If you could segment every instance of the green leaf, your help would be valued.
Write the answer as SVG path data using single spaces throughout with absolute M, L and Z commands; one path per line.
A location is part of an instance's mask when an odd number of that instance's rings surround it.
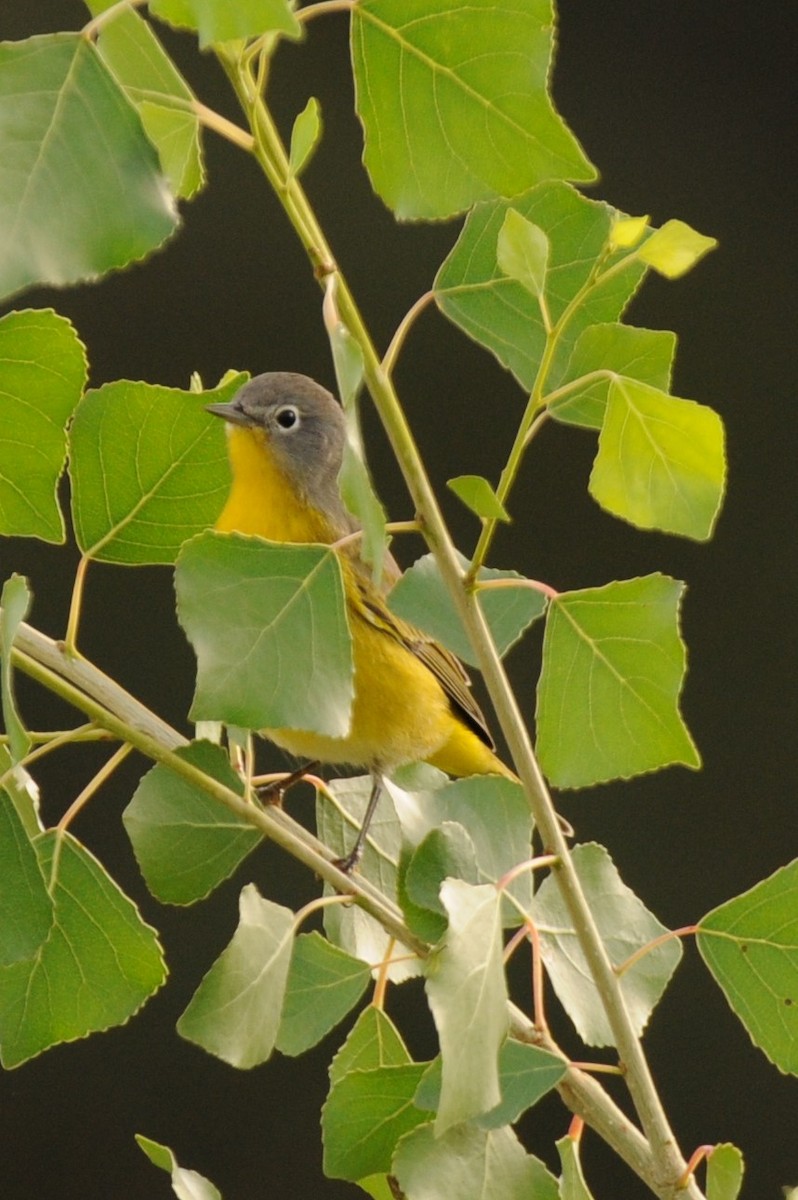
M 254 38 L 264 33 L 278 32 L 293 39 L 302 37 L 302 27 L 293 13 L 289 0 L 238 0 L 232 5 L 229 0 L 150 0 L 150 9 L 155 16 L 180 28 L 187 28 L 198 32 L 200 48 L 232 40 Z
M 552 104 L 547 87 L 553 44 L 553 14 L 551 0 L 507 0 L 498 10 L 493 0 L 473 0 L 470 4 L 452 6 L 449 0 L 362 0 L 353 8 L 351 33 L 357 109 L 365 131 L 364 161 L 375 189 L 400 219 L 447 217 L 469 208 L 475 201 L 496 195 L 513 196 L 545 178 L 593 179 L 595 172 Z
M 324 909 L 324 930 L 332 943 L 368 964 L 380 963 L 389 955 L 400 960 L 386 972 L 393 983 L 420 974 L 420 964 L 407 949 L 396 944 L 380 923 L 357 905 L 347 906 L 335 905 Z M 332 781 L 328 786 L 336 800 L 334 804 L 320 791 L 317 796 L 316 816 L 318 836 L 335 856 L 342 857 L 350 850 L 363 818 L 372 786 L 372 779 L 368 776 Z M 392 802 L 396 789 L 386 781 L 358 869 L 358 874 L 376 887 L 389 902 L 397 899 L 397 865 L 401 849 L 401 830 Z
M 670 386 L 672 362 L 676 346 L 676 335 L 670 332 L 640 329 L 617 323 L 606 323 L 588 326 L 576 342 L 561 384 L 578 384 L 583 377 L 602 372 L 599 378 L 588 380 L 549 405 L 549 411 L 558 421 L 601 430 L 605 416 L 608 392 L 614 376 L 622 376 L 645 383 L 666 393 Z
M 527 1154 L 510 1128 L 486 1131 L 469 1124 L 458 1125 L 439 1136 L 431 1124 L 426 1124 L 403 1138 L 394 1156 L 393 1171 L 405 1195 L 430 1200 L 530 1200 L 558 1200 L 559 1194 L 556 1181 L 537 1158 Z
M 174 562 L 182 543 L 212 523 L 219 514 L 229 488 L 229 470 L 222 424 L 204 410 L 205 403 L 228 401 L 240 387 L 243 376 L 236 375 L 218 388 L 200 394 L 138 382 L 118 381 L 88 392 L 78 407 L 70 432 L 70 472 L 73 482 L 72 510 L 77 542 L 86 555 L 105 561 L 130 564 Z
M 371 978 L 369 967 L 333 945 L 317 931 L 296 937 L 289 973 L 285 999 L 275 1047 L 286 1055 L 297 1055 L 312 1047 L 344 1018 L 362 996 Z
M 12 312 L 0 319 L 0 533 L 15 536 L 35 536 L 51 542 L 65 541 L 64 523 L 57 497 L 57 486 L 66 458 L 66 425 L 84 389 L 87 369 L 84 349 L 69 321 L 49 309 Z
M 494 519 L 507 522 L 512 520 L 488 480 L 483 477 L 475 475 L 462 475 L 448 481 L 447 485 L 469 509 L 479 517 L 485 519 Z
M 501 1047 L 499 1058 L 499 1073 L 502 1098 L 496 1107 L 476 1118 L 475 1124 L 484 1129 L 495 1129 L 514 1124 L 526 1110 L 534 1105 L 558 1084 L 567 1070 L 567 1063 L 561 1058 L 537 1047 L 509 1039 Z M 439 1056 L 429 1066 L 419 1086 L 415 1100 L 418 1107 L 436 1111 L 439 1105 L 441 1082 L 441 1060 Z
M 410 1063 L 410 1056 L 393 1022 L 383 1011 L 369 1005 L 362 1011 L 346 1040 L 333 1059 L 329 1069 L 331 1084 L 335 1085 L 347 1074 L 356 1070 L 367 1071 L 386 1066 L 394 1066 Z
M 161 173 L 157 154 L 146 136 L 138 115 L 100 57 L 93 43 L 78 34 L 51 34 L 0 46 L 0 295 L 7 295 L 34 284 L 63 285 L 89 279 L 144 257 L 164 241 L 178 226 L 178 214 Z
M 476 665 L 475 655 L 459 615 L 433 556 L 429 554 L 420 558 L 406 571 L 390 591 L 388 604 L 396 615 L 417 626 L 444 645 L 466 663 Z M 543 614 L 547 600 L 540 590 L 527 586 L 528 581 L 516 572 L 483 567 L 477 576 L 480 583 L 495 580 L 518 580 L 519 587 L 486 588 L 479 593 L 481 607 L 500 655 L 506 654 L 532 622 Z M 469 565 L 468 560 L 460 555 L 460 562 L 465 571 Z
M 12 654 L 13 643 L 20 625 L 29 611 L 31 595 L 27 580 L 21 575 L 14 574 L 4 582 L 0 598 L 0 698 L 4 723 L 9 739 L 9 748 L 14 764 L 24 758 L 31 746 L 31 739 L 18 713 L 14 692 Z
M 355 1181 L 371 1175 L 390 1171 L 393 1152 L 399 1138 L 429 1119 L 429 1115 L 416 1107 L 412 1102 L 426 1063 L 409 1063 L 349 1072 L 333 1085 L 322 1111 L 322 1131 L 324 1146 L 323 1170 L 327 1176 Z
M 438 1136 L 455 1125 L 492 1109 L 501 1099 L 498 1070 L 499 1049 L 507 1033 L 507 994 L 502 961 L 501 898 L 494 887 L 487 885 L 476 887 L 452 878 L 444 883 L 439 891 L 450 922 L 444 946 L 428 964 L 426 980 L 427 997 L 439 1036 L 443 1066 L 441 1100 L 435 1124 Z
M 395 1200 L 395 1192 L 391 1187 L 386 1174 L 378 1174 L 357 1180 L 357 1186 L 374 1200 Z
M 158 151 L 161 167 L 175 196 L 190 199 L 202 185 L 204 180 L 199 121 L 191 106 L 195 96 L 149 25 L 136 11 L 126 7 L 103 24 L 97 39 L 97 48 L 100 56 L 138 111 L 147 135 Z M 92 12 L 98 8 L 98 4 L 88 4 Z
M 6 1068 L 16 1066 L 56 1043 L 73 1040 L 126 1022 L 161 985 L 167 974 L 155 931 L 143 922 L 137 910 L 91 854 L 67 833 L 47 832 L 34 841 L 42 873 L 49 882 L 54 906 L 54 923 L 49 936 L 33 958 L 0 970 L 0 1056 Z
M 645 262 L 665 277 L 671 279 L 676 278 L 687 272 L 708 252 L 717 246 L 717 239 L 702 235 L 680 220 L 671 219 L 658 229 L 653 231 L 636 252 L 638 258 Z
M 678 701 L 685 670 L 685 649 L 679 634 L 678 611 L 684 584 L 659 573 L 641 578 L 616 582 L 601 587 L 560 594 L 549 606 L 537 700 L 538 754 L 545 773 L 557 787 L 579 787 L 620 777 L 625 778 L 676 763 L 698 768 L 700 759 L 679 712 Z
M 252 537 L 205 532 L 185 545 L 180 553 L 175 574 L 178 618 L 198 658 L 197 686 L 191 712 L 192 720 L 218 720 L 256 730 L 268 727 L 286 727 L 342 737 L 348 733 L 353 692 L 351 651 L 340 563 L 329 547 L 279 544 Z
M 578 1139 L 569 1136 L 565 1136 L 555 1142 L 560 1157 L 561 1167 L 560 1192 L 560 1200 L 593 1200 L 592 1194 L 587 1186 L 582 1169 L 580 1157 L 580 1145 Z
M 647 384 L 619 376 L 610 384 L 605 416 L 589 486 L 591 494 L 603 508 L 643 528 L 656 528 L 701 540 L 710 538 L 722 500 L 725 477 L 724 435 L 722 421 L 714 410 L 689 400 L 675 398 Z
M 262 838 L 259 831 L 226 808 L 206 792 L 161 764 L 157 764 L 143 777 L 123 815 L 123 822 L 148 888 L 163 903 L 190 904 L 205 897 L 233 872 Z M 243 783 L 221 748 L 208 742 L 198 742 L 177 750 L 177 755 L 239 794 L 243 794 Z
M 0 793 L 0 967 L 4 967 L 33 957 L 48 935 L 53 923 L 53 907 L 34 847 L 13 802 L 4 788 Z
M 557 995 L 585 1043 L 594 1046 L 614 1046 L 614 1038 L 570 917 L 555 881 L 549 876 L 538 889 L 533 904 L 534 919 L 539 933 L 542 957 Z M 595 843 L 587 843 L 573 848 L 572 860 L 603 943 L 614 966 L 619 969 L 635 952 L 669 931 L 623 882 L 606 850 Z M 653 948 L 620 976 L 621 987 L 634 1031 L 640 1036 L 682 957 L 681 943 L 675 937 Z
M 171 1175 L 172 1189 L 179 1200 L 222 1200 L 221 1194 L 209 1180 L 195 1171 L 181 1167 L 171 1149 L 138 1133 L 134 1139 L 153 1164 Z
M 289 169 L 292 175 L 299 176 L 310 160 L 319 142 L 322 132 L 322 125 L 319 102 L 315 97 L 311 97 L 302 111 L 295 119 L 291 132 L 289 158 Z
M 795 860 L 746 892 L 716 908 L 700 921 L 697 940 L 700 953 L 733 1010 L 744 1025 L 752 1040 L 780 1070 L 798 1075 L 798 902 L 798 860 Z
M 742 1154 L 738 1148 L 731 1143 L 717 1144 L 708 1156 L 707 1167 L 707 1200 L 736 1200 L 741 1190 L 744 1171 L 744 1163 Z
M 294 914 L 289 909 L 262 898 L 254 884 L 247 884 L 239 897 L 240 921 L 233 938 L 206 975 L 176 1025 L 181 1036 L 200 1045 L 210 1053 L 238 1068 L 250 1068 L 269 1059 L 275 1044 L 286 986 L 294 937 Z
M 517 210 L 510 208 L 506 213 L 497 239 L 497 258 L 498 266 L 504 274 L 520 283 L 534 296 L 539 299 L 544 296 L 549 252 L 549 242 L 543 230 L 528 220 Z
M 545 183 L 511 200 L 480 204 L 469 214 L 458 240 L 437 274 L 434 285 L 436 302 L 443 313 L 474 340 L 491 351 L 502 365 L 510 369 L 525 390 L 530 391 L 536 379 L 547 337 L 538 300 L 518 281 L 503 273 L 497 259 L 497 240 L 508 210 L 513 209 L 542 230 L 549 242 L 546 294 L 550 321 L 555 324 L 571 306 L 571 316 L 562 329 L 546 377 L 547 390 L 559 386 L 578 336 L 588 325 L 618 320 L 643 277 L 646 268 L 629 254 L 627 266 L 617 266 L 625 251 L 605 256 L 615 211 L 603 203 L 589 200 L 564 183 Z M 605 281 L 590 283 L 599 258 L 603 266 L 616 268 Z
M 445 932 L 447 925 L 444 905 L 440 898 L 440 888 L 446 878 L 458 878 L 475 885 L 478 881 L 474 845 L 463 826 L 454 822 L 446 822 L 431 830 L 408 858 L 405 868 L 400 877 L 400 898 L 404 914 L 410 928 L 431 943 L 437 942 Z

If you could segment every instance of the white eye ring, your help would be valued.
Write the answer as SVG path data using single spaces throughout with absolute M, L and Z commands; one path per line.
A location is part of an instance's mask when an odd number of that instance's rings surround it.
M 288 404 L 283 406 L 276 410 L 275 417 L 276 423 L 281 429 L 287 432 L 298 427 L 300 420 L 299 410 L 293 405 Z

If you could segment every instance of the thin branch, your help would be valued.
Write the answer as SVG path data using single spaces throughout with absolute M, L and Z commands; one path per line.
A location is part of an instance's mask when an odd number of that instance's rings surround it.
M 61 832 L 65 831 L 76 816 L 131 752 L 133 747 L 129 744 L 122 744 L 114 753 L 99 771 L 95 775 L 67 809 L 55 827 Z
M 255 140 L 252 135 L 214 110 L 208 107 L 197 100 L 192 100 L 191 108 L 203 126 L 212 130 L 246 152 L 250 153 L 254 150 Z
M 294 14 L 300 22 L 307 22 L 317 17 L 344 11 L 352 11 L 356 6 L 356 0 L 320 0 L 320 2 L 303 7 Z
M 391 376 L 398 356 L 409 332 L 416 319 L 429 305 L 434 299 L 435 294 L 433 290 L 429 290 L 419 297 L 403 317 L 394 334 L 381 363 L 382 369 L 387 377 Z

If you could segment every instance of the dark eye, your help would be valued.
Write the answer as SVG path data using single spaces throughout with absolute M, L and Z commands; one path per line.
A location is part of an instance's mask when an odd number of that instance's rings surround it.
M 275 418 L 278 425 L 285 430 L 290 430 L 299 424 L 299 412 L 293 405 L 286 405 L 277 410 Z

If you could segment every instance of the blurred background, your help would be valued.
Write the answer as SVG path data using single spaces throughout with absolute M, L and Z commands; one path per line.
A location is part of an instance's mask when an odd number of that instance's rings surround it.
M 729 495 L 713 541 L 706 546 L 637 531 L 603 514 L 585 492 L 595 440 L 578 430 L 552 426 L 534 446 L 511 506 L 516 518 L 496 543 L 492 565 L 514 567 L 562 590 L 661 570 L 689 582 L 683 622 L 691 663 L 682 707 L 705 760 L 700 774 L 681 769 L 559 797 L 580 838 L 606 844 L 627 884 L 672 928 L 688 924 L 789 861 L 796 846 L 796 574 L 795 251 L 795 4 L 730 0 L 615 0 L 611 6 L 561 0 L 554 100 L 602 173 L 591 193 L 632 214 L 650 213 L 654 224 L 678 216 L 721 245 L 681 282 L 649 279 L 627 317 L 637 325 L 675 330 L 680 337 L 673 392 L 715 406 L 728 425 Z M 211 901 L 193 910 L 163 910 L 146 894 L 118 819 L 145 764 L 129 760 L 75 828 L 161 932 L 173 979 L 127 1027 L 59 1048 L 0 1078 L 3 1197 L 141 1199 L 171 1196 L 168 1178 L 154 1169 L 132 1142 L 136 1131 L 172 1145 L 182 1162 L 208 1175 L 229 1200 L 357 1197 L 357 1188 L 322 1178 L 318 1122 L 328 1062 L 342 1031 L 297 1063 L 278 1057 L 252 1072 L 236 1072 L 176 1036 L 174 1022 L 236 926 L 238 890 L 249 876 L 283 904 L 303 903 L 316 886 L 292 861 L 265 845 Z M 184 210 L 183 231 L 147 263 L 95 285 L 19 296 L 15 307 L 51 305 L 73 320 L 89 351 L 92 384 L 125 377 L 185 387 L 194 370 L 211 386 L 227 368 L 302 371 L 332 385 L 332 365 L 320 318 L 320 293 L 276 203 L 252 163 L 217 139 L 207 140 L 208 188 Z M 409 305 L 427 289 L 460 224 L 399 226 L 372 192 L 359 163 L 362 137 L 353 111 L 345 16 L 313 21 L 305 46 L 284 46 L 273 69 L 271 96 L 285 132 L 311 93 L 320 99 L 326 133 L 305 182 L 379 346 L 384 346 Z M 649 1027 L 645 1044 L 684 1153 L 703 1143 L 731 1140 L 745 1152 L 747 1200 L 780 1200 L 782 1185 L 798 1185 L 797 1090 L 751 1044 L 688 942 L 683 965 Z M 436 483 L 466 471 L 497 478 L 524 398 L 511 377 L 430 309 L 413 330 L 397 373 L 399 388 Z M 170 571 L 96 567 L 89 573 L 82 650 L 183 730 L 192 690 L 192 655 L 175 621 Z M 53 636 L 63 634 L 76 554 L 32 542 L 0 544 L 2 573 L 27 572 L 35 591 L 33 622 Z M 81 27 L 86 12 L 78 0 L 0 1 L 0 38 Z M 55 821 L 104 757 L 87 748 L 71 750 L 40 770 L 47 819 Z M 163 37 L 204 102 L 236 118 L 221 72 L 190 38 L 167 33 Z M 642 1200 L 647 1192 L 587 1132 L 583 1159 L 597 1200 Z M 365 411 L 370 463 L 392 518 L 413 515 L 374 415 Z M 418 1056 L 434 1053 L 434 1038 L 418 987 L 393 992 L 389 1006 Z M 524 1119 L 522 1137 L 557 1170 L 549 1148 L 567 1129 L 568 1115 L 553 1097 Z M 540 634 L 532 632 L 511 655 L 512 670 L 525 711 L 532 713 Z M 46 728 L 71 719 L 57 704 L 22 686 L 22 707 Z M 441 492 L 458 543 L 467 550 L 477 533 L 471 516 Z M 395 549 L 406 564 L 422 549 L 406 538 Z M 554 1031 L 574 1054 L 579 1045 L 564 1021 Z

